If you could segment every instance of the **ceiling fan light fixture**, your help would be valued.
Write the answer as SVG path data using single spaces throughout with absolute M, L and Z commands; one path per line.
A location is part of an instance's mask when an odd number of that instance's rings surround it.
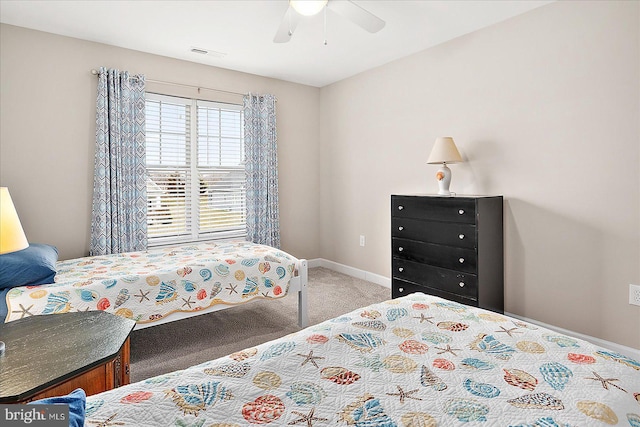
M 290 0 L 290 6 L 297 12 L 301 15 L 306 16 L 312 16 L 318 14 L 325 7 L 329 0 Z

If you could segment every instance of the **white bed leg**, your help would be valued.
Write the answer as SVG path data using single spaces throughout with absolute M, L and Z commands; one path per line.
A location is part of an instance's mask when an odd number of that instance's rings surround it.
M 301 328 L 305 328 L 309 325 L 308 304 L 308 297 L 307 293 L 308 283 L 308 264 L 306 259 L 301 259 L 298 267 L 299 281 L 298 304 L 298 323 Z

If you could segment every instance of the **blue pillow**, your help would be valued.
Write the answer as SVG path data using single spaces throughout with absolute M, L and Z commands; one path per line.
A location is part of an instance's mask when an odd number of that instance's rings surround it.
M 79 388 L 69 394 L 64 396 L 46 398 L 30 402 L 27 404 L 65 404 L 69 405 L 69 427 L 84 427 L 85 415 L 86 395 L 83 389 Z
M 53 246 L 33 243 L 27 248 L 23 250 L 0 255 L 0 289 L 11 288 L 19 286 L 36 285 L 53 283 L 56 272 L 56 264 L 58 257 L 58 250 Z

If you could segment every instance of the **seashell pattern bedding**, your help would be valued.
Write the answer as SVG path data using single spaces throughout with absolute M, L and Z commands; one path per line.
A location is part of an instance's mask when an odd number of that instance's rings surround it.
M 57 262 L 55 283 L 36 286 L 17 287 L 10 290 L 6 297 L 8 312 L 5 322 L 32 315 L 58 314 L 72 311 L 101 310 L 132 319 L 139 323 L 150 323 L 164 318 L 175 311 L 190 312 L 201 310 L 217 304 L 240 304 L 255 298 L 278 298 L 287 295 L 290 280 L 293 276 L 297 259 L 281 250 L 244 241 L 219 243 L 206 243 L 136 252 L 82 258 Z
M 271 425 L 387 427 L 479 426 L 640 426 L 640 363 L 624 355 L 505 316 L 426 295 L 418 293 L 364 308 L 274 341 L 187 369 L 152 378 L 87 398 L 86 425 L 167 426 L 228 426 Z

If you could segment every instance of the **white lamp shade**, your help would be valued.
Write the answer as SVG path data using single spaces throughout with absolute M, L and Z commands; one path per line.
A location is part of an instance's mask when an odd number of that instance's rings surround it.
M 435 142 L 427 162 L 428 164 L 451 163 L 455 163 L 463 161 L 452 137 L 438 137 Z
M 293 9 L 300 14 L 304 16 L 312 16 L 322 11 L 326 4 L 327 4 L 328 0 L 290 0 L 290 4 Z
M 29 245 L 7 187 L 0 187 L 0 254 L 3 254 L 20 250 L 27 248 Z

